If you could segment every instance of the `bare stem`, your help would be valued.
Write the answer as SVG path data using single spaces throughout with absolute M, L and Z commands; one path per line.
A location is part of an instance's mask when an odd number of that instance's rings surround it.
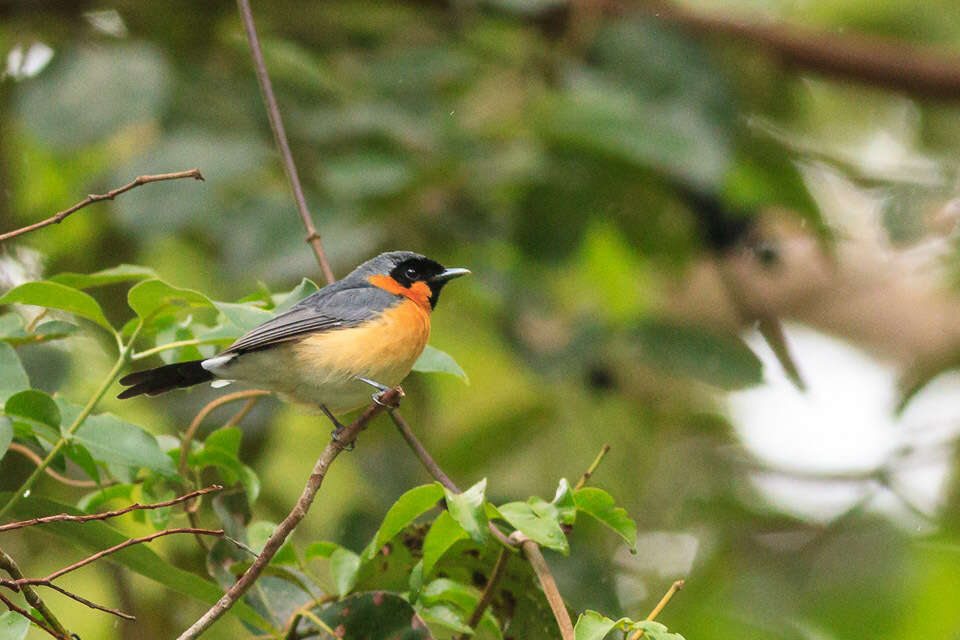
M 494 597 L 501 578 L 505 572 L 505 569 L 510 553 L 506 547 L 500 549 L 500 552 L 479 600 L 466 625 L 472 629 L 476 629 L 482 619 L 484 613 L 492 601 Z M 468 636 L 464 635 L 460 640 L 466 640 Z
M 654 621 L 667 605 L 673 597 L 685 584 L 684 580 L 676 580 L 671 586 L 654 608 L 648 615 L 645 620 L 648 621 Z M 639 640 L 644 634 L 644 630 L 637 630 L 630 638 L 630 640 Z
M 77 522 L 84 522 L 110 519 L 137 510 L 152 510 L 170 506 L 188 501 L 202 495 L 223 490 L 221 485 L 213 485 L 203 489 L 197 490 L 171 500 L 153 504 L 144 505 L 136 503 L 122 509 L 100 513 L 80 516 L 67 514 L 60 514 L 42 517 L 0 525 L 0 532 L 54 522 L 66 521 Z
M 233 606 L 255 582 L 261 573 L 294 529 L 306 515 L 321 485 L 330 466 L 343 449 L 350 445 L 373 418 L 397 402 L 404 394 L 399 387 L 385 392 L 378 402 L 371 405 L 333 440 L 327 445 L 317 462 L 295 506 L 288 515 L 277 527 L 264 546 L 258 557 L 218 602 L 190 627 L 179 636 L 177 640 L 190 640 L 198 637 Z
M 551 572 L 537 544 L 518 531 L 510 535 L 520 546 L 524 554 L 537 576 L 549 604 L 560 629 L 563 640 L 574 640 L 574 628 L 570 617 Z
M 70 215 L 92 203 L 104 200 L 112 200 L 119 195 L 146 183 L 186 178 L 193 178 L 197 180 L 204 180 L 198 168 L 186 171 L 172 173 L 140 176 L 130 183 L 121 187 L 112 190 L 104 194 L 90 194 L 83 200 L 69 208 L 59 212 L 49 218 L 25 227 L 0 235 L 0 243 L 7 240 L 53 224 L 57 224 Z
M 252 58 L 273 134 L 282 158 L 285 170 L 293 192 L 299 214 L 307 234 L 306 240 L 311 247 L 328 283 L 334 282 L 335 278 L 327 260 L 322 244 L 320 235 L 313 222 L 305 199 L 272 86 L 263 57 L 250 5 L 248 0 L 237 0 L 238 8 L 251 49 Z
M 589 480 L 596 471 L 602 461 L 611 448 L 610 444 L 604 444 L 600 452 L 578 481 L 574 487 L 575 490 L 582 488 Z
M 453 482 L 443 471 L 426 450 L 416 437 L 407 423 L 400 414 L 398 409 L 392 409 L 389 413 L 396 427 L 409 446 L 430 474 L 433 477 L 445 487 L 459 494 L 460 491 Z

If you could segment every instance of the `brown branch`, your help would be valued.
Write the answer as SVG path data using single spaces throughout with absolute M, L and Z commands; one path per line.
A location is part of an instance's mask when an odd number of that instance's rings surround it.
M 189 533 L 221 537 L 225 534 L 223 530 L 188 528 L 177 528 L 165 530 L 137 538 L 132 538 L 107 549 L 102 550 L 75 563 L 54 572 L 43 578 L 26 578 L 3 582 L 7 586 L 14 586 L 18 588 L 24 585 L 47 585 L 54 580 L 66 574 L 77 570 L 102 558 L 134 545 L 144 543 L 148 543 L 155 539 L 173 534 Z
M 57 632 L 66 635 L 67 631 L 35 591 L 30 586 L 24 586 L 22 590 L 23 595 L 27 602 L 42 615 Z M 22 579 L 23 575 L 14 559 L 0 548 L 0 569 L 3 569 L 9 576 L 15 580 Z
M 876 86 L 934 98 L 960 99 L 960 57 L 942 54 L 931 49 L 877 37 L 847 34 L 842 36 L 785 24 L 733 18 L 716 13 L 700 12 L 670 4 L 657 2 L 644 8 L 647 13 L 697 35 L 730 37 L 765 50 L 787 64 Z M 617 4 L 619 9 L 633 8 L 633 3 Z
M 430 474 L 433 477 L 443 486 L 456 493 L 461 493 L 458 488 L 433 459 L 416 437 L 407 423 L 399 413 L 398 409 L 392 409 L 389 413 L 398 430 L 409 446 Z
M 179 636 L 178 640 L 190 640 L 198 637 L 237 602 L 254 583 L 287 538 L 306 515 L 321 485 L 330 466 L 339 454 L 355 440 L 360 431 L 364 429 L 374 417 L 394 405 L 403 397 L 403 391 L 398 387 L 385 392 L 376 403 L 371 405 L 333 440 L 327 445 L 317 462 L 296 504 L 292 510 L 276 528 L 265 544 L 258 557 L 218 602 L 190 627 Z
M 136 621 L 135 616 L 113 608 L 98 604 L 86 599 L 79 595 L 52 583 L 45 583 L 37 586 L 44 586 L 52 589 L 91 608 L 111 614 L 129 621 Z
M 549 604 L 560 629 L 563 640 L 574 640 L 574 628 L 568 612 L 549 568 L 537 544 L 528 538 L 518 530 L 509 536 L 519 544 L 524 554 L 537 576 Z
M 187 501 L 202 495 L 222 490 L 222 486 L 217 485 L 212 486 L 189 493 L 171 500 L 153 504 L 144 505 L 137 503 L 118 510 L 80 516 L 67 514 L 60 514 L 0 525 L 0 532 L 54 522 L 64 521 L 79 522 L 86 522 L 94 520 L 104 520 L 116 517 L 137 510 L 151 510 L 170 506 Z
M 274 137 L 282 158 L 285 170 L 293 192 L 299 214 L 307 234 L 306 241 L 312 247 L 314 254 L 328 284 L 334 282 L 335 278 L 327 260 L 321 241 L 321 237 L 313 222 L 305 199 L 279 110 L 263 57 L 250 5 L 248 0 L 236 0 L 250 47 L 257 78 L 261 91 Z
M 50 635 L 61 640 L 73 640 L 65 633 L 61 633 L 50 628 L 40 620 L 33 616 L 27 611 L 19 607 L 0 593 L 0 601 L 10 610 L 20 614 L 29 620 Z
M 93 481 L 71 479 L 60 474 L 48 466 L 44 470 L 50 477 L 64 484 L 80 488 L 96 488 L 102 486 Z M 14 442 L 9 445 L 8 449 L 18 453 L 29 459 L 37 465 L 43 464 L 42 458 L 26 446 Z M 110 486 L 107 482 L 103 486 Z
M 172 173 L 140 176 L 127 185 L 114 189 L 104 194 L 90 194 L 83 200 L 69 208 L 59 212 L 49 218 L 25 227 L 0 235 L 0 243 L 7 240 L 53 224 L 58 224 L 64 219 L 75 212 L 95 202 L 106 200 L 112 200 L 118 195 L 144 184 L 162 181 L 186 178 L 193 178 L 197 180 L 204 180 L 198 168 L 192 170 Z
M 507 548 L 503 547 L 500 551 L 497 559 L 478 602 L 473 611 L 466 625 L 472 629 L 476 629 L 480 622 L 486 609 L 491 603 L 495 595 L 497 587 L 501 579 L 505 572 L 505 568 L 510 554 Z M 465 633 L 460 640 L 467 640 L 468 636 Z

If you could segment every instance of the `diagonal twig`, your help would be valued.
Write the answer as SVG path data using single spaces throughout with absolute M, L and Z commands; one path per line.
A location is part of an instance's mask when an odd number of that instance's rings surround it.
M 264 569 L 291 533 L 305 516 L 311 505 L 321 485 L 330 466 L 339 454 L 353 443 L 357 436 L 369 423 L 372 419 L 398 402 L 404 396 L 401 388 L 397 387 L 384 393 L 334 439 L 326 447 L 317 461 L 299 499 L 291 511 L 276 528 L 265 544 L 258 557 L 218 602 L 190 627 L 179 636 L 177 640 L 192 640 L 198 637 L 237 602 L 256 581 Z
M 31 587 L 25 586 L 21 590 L 26 601 L 44 617 L 49 623 L 52 628 L 59 633 L 67 634 L 67 631 L 40 597 Z M 20 579 L 24 577 L 22 573 L 14 559 L 0 548 L 0 569 L 2 569 L 14 580 Z
M 285 130 L 263 57 L 250 5 L 248 0 L 238 0 L 237 4 L 243 23 L 245 32 L 250 45 L 253 62 L 273 134 L 281 155 L 286 173 L 291 186 L 301 220 L 307 233 L 306 240 L 310 245 L 328 283 L 332 283 L 335 279 L 326 257 L 321 241 L 321 237 L 312 220 L 303 192 L 296 167 L 290 149 Z
M 40 628 L 50 635 L 61 640 L 73 640 L 65 633 L 61 633 L 50 628 L 42 621 L 32 615 L 27 611 L 21 608 L 8 599 L 0 592 L 0 601 L 11 611 L 18 613 L 28 619 Z
M 205 494 L 222 490 L 222 485 L 213 485 L 164 502 L 144 505 L 137 503 L 118 510 L 80 516 L 67 514 L 60 514 L 42 517 L 0 525 L 0 532 L 54 522 L 66 521 L 77 522 L 86 522 L 96 520 L 104 520 L 116 517 L 137 510 L 149 510 L 167 507 L 184 502 Z
M 13 231 L 0 235 L 0 243 L 7 240 L 53 224 L 59 224 L 65 218 L 90 204 L 104 200 L 112 200 L 117 196 L 144 184 L 162 181 L 186 178 L 190 178 L 203 181 L 203 177 L 198 169 L 171 173 L 139 176 L 135 180 L 128 184 L 110 191 L 104 194 L 90 194 L 83 200 L 69 208 L 59 212 L 49 218 Z

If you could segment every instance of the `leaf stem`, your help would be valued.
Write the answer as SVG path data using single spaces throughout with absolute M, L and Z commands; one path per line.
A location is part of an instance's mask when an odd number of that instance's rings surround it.
M 90 415 L 114 382 L 129 359 L 133 345 L 143 325 L 142 321 L 137 324 L 126 345 L 122 348 L 115 364 L 101 384 L 91 397 L 83 409 L 74 421 L 54 446 L 48 454 L 34 470 L 0 510 L 0 518 L 6 515 L 30 490 L 35 482 L 60 452 L 77 430 Z
M 161 345 L 142 351 L 134 353 L 130 356 L 130 360 L 139 360 L 169 350 L 182 347 L 197 346 L 229 342 L 231 338 L 209 338 L 205 339 L 202 338 L 198 339 L 194 339 L 172 342 Z

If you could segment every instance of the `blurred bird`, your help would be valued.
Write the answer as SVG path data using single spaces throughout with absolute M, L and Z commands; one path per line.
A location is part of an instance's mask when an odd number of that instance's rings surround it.
M 436 305 L 442 288 L 451 279 L 471 273 L 466 268 L 447 268 L 422 255 L 407 251 L 386 252 L 359 266 L 346 277 L 319 290 L 285 312 L 246 333 L 224 351 L 208 359 L 177 363 L 129 374 L 119 381 L 129 387 L 117 396 L 122 399 L 146 394 L 151 396 L 213 380 L 214 387 L 238 381 L 278 393 L 293 401 L 319 406 L 340 429 L 340 425 L 334 416 L 360 407 L 370 400 L 370 386 L 382 393 L 405 379 L 429 339 L 431 311 Z

